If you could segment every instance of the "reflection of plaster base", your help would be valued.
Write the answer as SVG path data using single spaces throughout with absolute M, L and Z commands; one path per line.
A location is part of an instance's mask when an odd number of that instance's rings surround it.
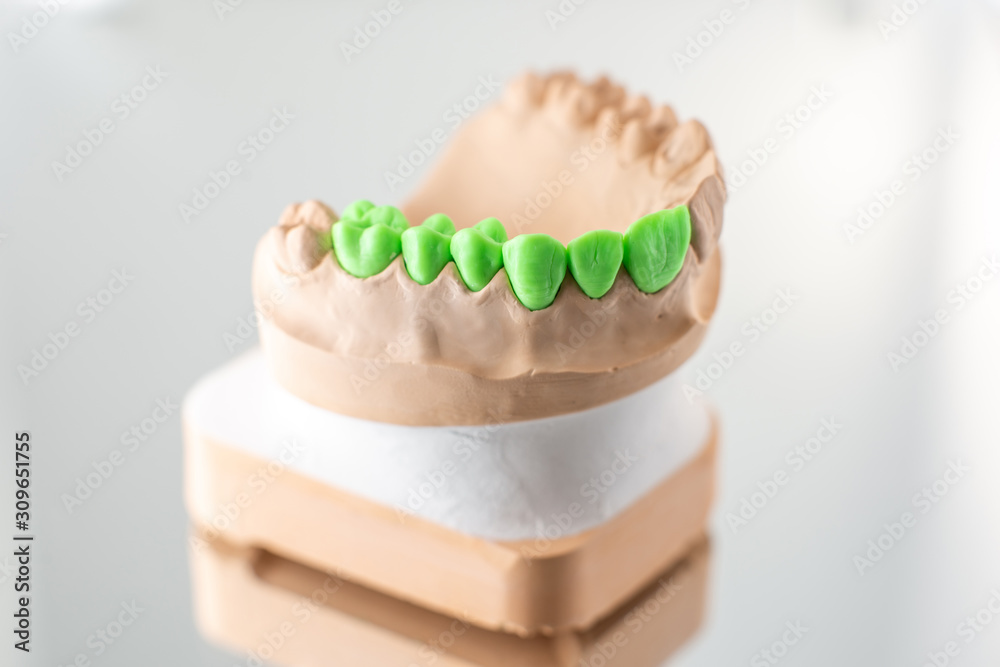
M 223 539 L 235 545 L 260 548 L 323 571 L 335 572 L 367 587 L 482 627 L 526 635 L 588 628 L 634 595 L 702 539 L 713 493 L 716 434 L 714 426 L 700 452 L 655 488 L 612 519 L 582 533 L 549 541 L 498 542 L 474 537 L 411 516 L 403 521 L 394 509 L 329 486 L 287 468 L 271 478 L 260 494 L 248 493 L 248 481 L 259 477 L 269 462 L 199 433 L 197 424 L 186 423 L 186 499 L 193 522 L 213 541 Z M 228 512 L 221 532 L 210 527 Z
M 710 552 L 707 543 L 701 543 L 681 562 L 588 631 L 527 638 L 485 630 L 396 599 L 258 549 L 234 547 L 219 539 L 209 542 L 196 538 L 191 552 L 193 595 L 199 629 L 209 639 L 233 650 L 240 656 L 239 665 L 260 665 L 261 661 L 291 667 L 347 666 L 356 667 L 530 667 L 600 665 L 627 667 L 652 667 L 660 664 L 696 632 L 702 620 Z

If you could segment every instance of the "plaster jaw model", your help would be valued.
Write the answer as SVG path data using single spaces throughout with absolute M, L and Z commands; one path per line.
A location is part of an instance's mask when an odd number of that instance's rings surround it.
M 337 213 L 317 201 L 291 206 L 257 246 L 253 274 L 254 300 L 267 315 L 260 326 L 263 353 L 250 354 L 204 379 L 186 399 L 188 504 L 195 523 L 216 539 L 264 548 L 313 567 L 343 571 L 360 584 L 491 630 L 548 635 L 591 627 L 701 540 L 713 490 L 715 425 L 702 407 L 689 405 L 671 373 L 697 349 L 715 307 L 721 270 L 717 245 L 725 194 L 720 168 L 705 129 L 694 120 L 679 124 L 668 107 L 655 108 L 604 79 L 586 86 L 568 73 L 542 78 L 529 74 L 511 84 L 502 102 L 465 123 L 424 185 L 401 209 L 358 200 Z M 247 479 L 270 461 L 282 472 L 234 521 L 218 522 L 219 508 L 246 490 Z

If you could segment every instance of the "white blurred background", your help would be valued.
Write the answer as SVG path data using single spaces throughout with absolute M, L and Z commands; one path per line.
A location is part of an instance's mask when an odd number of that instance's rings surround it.
M 700 355 L 681 370 L 693 382 L 735 340 L 747 349 L 704 393 L 721 415 L 724 432 L 708 616 L 699 635 L 671 659 L 670 665 L 769 664 L 758 655 L 797 620 L 810 630 L 779 662 L 790 665 L 922 665 L 951 640 L 961 648 L 950 664 L 985 665 L 1000 662 L 1000 617 L 967 640 L 957 629 L 1000 589 L 1000 278 L 985 281 L 971 298 L 956 296 L 1000 249 L 1000 3 L 977 0 L 731 0 L 664 2 L 588 0 L 557 22 L 560 2 L 410 2 L 371 43 L 348 60 L 341 48 L 384 2 L 149 2 L 70 0 L 33 32 L 24 24 L 41 10 L 35 2 L 0 4 L 0 282 L 3 434 L 30 429 L 36 444 L 36 653 L 13 664 L 67 665 L 126 599 L 140 601 L 144 616 L 94 664 L 231 665 L 235 658 L 201 640 L 192 622 L 181 489 L 180 421 L 174 414 L 80 506 L 68 511 L 62 497 L 163 400 L 177 401 L 200 375 L 254 344 L 227 345 L 226 339 L 251 312 L 249 271 L 252 247 L 288 203 L 317 197 L 338 208 L 359 197 L 397 204 L 419 180 L 419 172 L 392 193 L 383 178 L 486 75 L 503 80 L 525 69 L 573 68 L 589 78 L 602 73 L 708 126 L 732 185 L 723 234 L 725 272 L 721 304 Z M 205 209 L 186 223 L 178 208 L 234 158 L 245 168 Z M 54 335 L 75 321 L 81 331 L 35 378 L 18 372 Z M 295 117 L 250 163 L 239 148 L 278 108 Z M 855 561 L 907 510 L 917 521 L 871 568 Z M 732 527 L 742 503 L 779 470 L 790 479 L 745 525 Z M 825 418 L 844 424 L 833 440 L 800 467 L 785 455 L 814 435 Z M 68 174 L 52 166 L 108 117 L 115 128 Z M 959 461 L 970 469 L 924 514 L 913 498 Z M 100 292 L 122 268 L 134 279 L 88 321 L 77 306 Z M 675 57 L 726 9 L 733 20 L 686 64 Z M 157 67 L 166 75 L 124 114 L 117 100 Z M 756 325 L 781 289 L 798 297 L 766 331 Z M 900 191 L 866 230 L 857 229 L 858 209 L 888 202 L 894 180 Z M 927 340 L 915 334 L 941 309 L 947 319 Z M 903 338 L 927 343 L 902 364 Z M 11 457 L 3 455 L 1 489 L 9 498 Z M 763 166 L 744 165 L 766 145 L 773 147 Z

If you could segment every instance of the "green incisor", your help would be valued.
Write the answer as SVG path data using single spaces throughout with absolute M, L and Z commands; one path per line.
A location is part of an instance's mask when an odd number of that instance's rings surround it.
M 548 307 L 554 301 L 565 276 L 567 268 L 567 250 L 557 239 L 545 234 L 524 234 L 516 237 L 503 245 L 503 264 L 513 291 L 522 304 L 531 310 L 538 310 Z
M 622 264 L 624 251 L 623 235 L 618 232 L 603 230 L 594 230 L 579 236 L 567 245 L 569 270 L 584 293 L 595 299 L 604 296 L 611 288 Z
M 667 286 L 681 270 L 691 237 L 690 213 L 686 205 L 671 209 L 658 211 L 642 218 L 631 225 L 624 235 L 624 265 L 637 287 L 643 292 L 654 293 Z

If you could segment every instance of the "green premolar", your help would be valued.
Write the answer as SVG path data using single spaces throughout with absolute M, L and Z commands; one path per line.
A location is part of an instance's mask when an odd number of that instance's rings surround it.
M 478 292 L 487 286 L 503 265 L 503 248 L 501 244 L 483 232 L 478 226 L 459 230 L 451 239 L 450 251 L 462 280 L 471 291 Z
M 584 293 L 595 299 L 604 296 L 612 287 L 622 263 L 624 251 L 623 236 L 618 232 L 603 230 L 595 230 L 584 234 L 570 242 L 567 247 L 568 263 L 569 270 Z
M 643 292 L 654 293 L 667 286 L 681 270 L 691 238 L 691 227 L 689 209 L 683 205 L 672 209 L 659 211 L 641 218 L 630 226 L 624 236 L 624 265 L 637 287 Z
M 347 272 L 358 278 L 365 278 L 381 273 L 402 252 L 401 235 L 397 229 L 383 224 L 371 224 L 366 221 L 343 220 L 333 225 L 332 234 L 334 250 L 338 261 Z
M 478 230 L 487 237 L 500 244 L 505 243 L 508 239 L 506 231 L 501 222 L 494 217 L 483 219 L 473 227 Z
M 503 245 L 503 263 L 515 295 L 529 310 L 541 310 L 552 304 L 564 279 L 567 267 L 567 252 L 565 247 L 553 237 L 545 234 L 524 234 L 516 237 Z
M 359 199 L 346 206 L 342 213 L 341 218 L 347 220 L 359 220 L 363 218 L 366 213 L 374 207 L 373 203 L 367 200 Z
M 454 235 L 456 231 L 454 224 L 448 215 L 438 213 L 430 216 L 424 220 L 420 227 L 429 228 L 438 233 L 448 236 Z
M 411 278 L 420 285 L 426 285 L 435 280 L 445 266 L 451 259 L 450 246 L 451 236 L 437 231 L 425 221 L 424 225 L 407 229 L 401 234 L 402 252 L 406 269 Z
M 376 206 L 368 210 L 361 219 L 369 225 L 384 225 L 393 229 L 400 233 L 409 228 L 409 223 L 401 211 L 393 206 L 386 205 L 382 206 Z

